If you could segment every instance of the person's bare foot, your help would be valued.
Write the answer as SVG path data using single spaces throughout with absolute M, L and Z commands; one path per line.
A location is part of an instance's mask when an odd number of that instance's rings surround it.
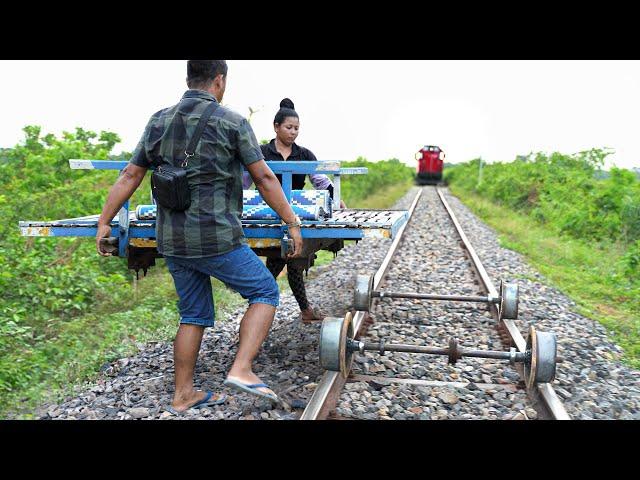
M 186 411 L 194 405 L 203 400 L 207 395 L 207 391 L 199 391 L 193 390 L 187 394 L 175 395 L 171 405 L 173 409 L 179 412 Z M 214 402 L 220 398 L 220 394 L 214 393 L 209 401 Z
M 317 321 L 321 321 L 326 317 L 325 313 L 321 311 L 318 307 L 312 307 L 310 306 L 303 310 L 301 312 L 300 318 L 303 323 L 308 323 Z

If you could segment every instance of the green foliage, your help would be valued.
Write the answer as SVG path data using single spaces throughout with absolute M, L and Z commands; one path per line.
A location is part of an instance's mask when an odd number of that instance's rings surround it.
M 626 275 L 633 280 L 640 284 L 640 240 L 638 240 L 628 248 L 627 252 L 622 256 L 622 264 Z
M 479 159 L 448 167 L 444 172 L 452 190 L 504 236 L 508 246 L 524 253 L 538 269 L 576 300 L 583 312 L 599 321 L 616 334 L 615 338 L 625 349 L 628 361 L 636 368 L 640 363 L 640 180 L 632 171 L 614 168 L 604 174 L 601 169 L 609 152 L 600 148 L 572 155 L 554 153 L 550 155 L 538 154 L 518 158 L 515 162 L 483 165 L 483 182 L 478 186 Z
M 175 334 L 178 317 L 175 307 L 176 297 L 170 277 L 163 269 L 151 271 L 150 276 L 135 287 L 128 286 L 128 300 L 102 303 L 83 315 L 58 319 L 50 326 L 56 333 L 49 338 L 39 340 L 25 349 L 12 351 L 0 358 L 0 370 L 7 373 L 3 375 L 13 380 L 13 388 L 2 391 L 0 396 L 3 400 L 0 411 L 23 412 L 32 411 L 35 404 L 43 400 L 53 401 L 62 394 L 68 394 L 73 387 L 79 383 L 95 377 L 101 366 L 110 361 L 134 353 L 137 349 L 137 344 L 152 340 L 166 340 Z
M 0 164 L 0 182 L 3 186 L 0 196 L 0 289 L 3 293 L 0 303 L 0 400 L 46 378 L 46 372 L 61 367 L 56 356 L 59 348 L 73 350 L 71 341 L 53 349 L 65 327 L 99 309 L 115 311 L 130 303 L 132 277 L 124 263 L 96 256 L 94 243 L 87 239 L 22 237 L 18 227 L 18 220 L 42 220 L 66 218 L 100 212 L 108 190 L 117 177 L 117 171 L 95 171 L 71 170 L 67 161 L 72 158 L 110 159 L 109 153 L 120 140 L 116 134 L 109 132 L 94 133 L 78 127 L 74 133 L 64 132 L 60 139 L 51 134 L 42 136 L 40 126 L 26 126 L 24 130 L 26 139 L 14 148 L 3 150 L 3 160 Z M 148 185 L 137 196 L 148 194 Z
M 99 211 L 106 194 L 105 187 L 113 182 L 115 174 L 104 173 L 89 178 L 86 172 L 69 170 L 69 158 L 84 158 L 107 159 L 109 152 L 119 140 L 117 135 L 107 132 L 95 133 L 78 128 L 75 133 L 64 132 L 61 139 L 49 134 L 41 137 L 40 126 L 24 127 L 25 139 L 19 146 L 3 151 L 5 160 L 0 166 L 0 182 L 3 186 L 0 202 L 0 288 L 3 293 L 0 303 L 0 396 L 28 384 L 37 372 L 25 367 L 23 355 L 29 355 L 38 345 L 55 337 L 58 323 L 67 321 L 84 314 L 96 303 L 112 296 L 116 302 L 127 294 L 128 274 L 125 267 L 114 262 L 98 262 L 93 252 L 93 245 L 78 239 L 23 238 L 20 234 L 17 221 L 24 219 L 66 218 Z
M 601 149 L 595 149 L 571 155 L 556 153 L 549 155 L 540 153 L 523 157 L 514 162 L 483 165 L 483 183 L 477 184 L 479 159 L 448 168 L 445 172 L 446 181 L 457 185 L 467 191 L 476 193 L 515 210 L 523 212 L 555 231 L 576 238 L 588 239 L 600 242 L 620 241 L 627 244 L 640 239 L 640 183 L 634 173 L 628 170 L 613 168 L 607 178 L 598 175 L 606 157 L 611 152 Z
M 362 157 L 358 157 L 355 161 L 342 163 L 342 168 L 364 167 L 368 168 L 368 174 L 364 175 L 345 175 L 341 176 L 341 195 L 346 204 L 350 207 L 359 203 L 368 197 L 372 196 L 372 193 L 381 191 L 400 184 L 406 185 L 413 179 L 414 173 L 414 169 L 394 158 L 387 160 L 375 162 L 371 162 Z

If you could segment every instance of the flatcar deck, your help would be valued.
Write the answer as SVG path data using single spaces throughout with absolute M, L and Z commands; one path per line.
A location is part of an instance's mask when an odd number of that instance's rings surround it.
M 304 221 L 301 230 L 303 238 L 327 238 L 351 240 L 358 240 L 366 237 L 385 238 L 394 238 L 396 233 L 408 218 L 408 212 L 400 210 L 369 210 L 345 209 L 334 212 L 333 218 L 322 221 Z M 93 215 L 67 219 L 48 221 L 19 221 L 22 236 L 48 237 L 53 236 L 95 236 L 97 232 L 97 222 L 100 215 Z M 282 231 L 279 221 L 244 220 L 242 224 L 245 235 L 248 239 L 282 239 Z M 136 217 L 135 212 L 129 211 L 129 237 L 133 239 L 140 238 L 155 239 L 155 220 L 151 219 L 140 220 Z M 117 216 L 111 223 L 111 228 L 119 228 L 119 221 Z

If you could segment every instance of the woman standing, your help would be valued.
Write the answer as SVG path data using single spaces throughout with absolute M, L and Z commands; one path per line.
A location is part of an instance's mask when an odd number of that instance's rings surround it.
M 280 103 L 280 108 L 276 114 L 273 123 L 276 137 L 268 143 L 260 146 L 266 161 L 317 161 L 316 157 L 310 150 L 295 144 L 299 131 L 299 116 L 295 110 L 293 102 L 286 97 Z M 302 268 L 297 268 L 282 258 L 268 258 L 266 265 L 275 279 L 287 264 L 287 269 L 288 282 L 301 311 L 301 321 L 305 323 L 322 320 L 325 315 L 318 307 L 312 307 L 307 300 Z M 309 178 L 315 189 L 329 190 L 331 196 L 333 199 L 333 184 L 326 175 L 318 174 L 309 174 Z M 292 190 L 302 190 L 305 184 L 306 174 L 293 174 L 292 179 Z M 244 183 L 245 190 L 251 185 L 251 179 L 245 174 Z M 341 199 L 339 208 L 347 208 Z M 282 175 L 276 174 L 278 179 L 282 185 Z

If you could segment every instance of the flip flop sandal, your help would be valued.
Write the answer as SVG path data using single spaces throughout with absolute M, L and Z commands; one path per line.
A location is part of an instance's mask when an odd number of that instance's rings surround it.
M 182 415 L 190 409 L 197 409 L 210 406 L 220 405 L 226 402 L 227 396 L 224 394 L 219 394 L 217 400 L 211 400 L 214 394 L 210 391 L 207 391 L 207 395 L 201 400 L 183 411 L 178 411 L 174 409 L 171 405 L 166 406 L 164 409 L 177 416 Z
M 240 391 L 254 395 L 259 397 L 266 398 L 276 403 L 280 403 L 280 399 L 274 394 L 267 393 L 257 390 L 257 388 L 265 387 L 270 389 L 270 387 L 264 383 L 250 384 L 246 384 L 238 380 L 227 378 L 223 383 L 223 384 Z

